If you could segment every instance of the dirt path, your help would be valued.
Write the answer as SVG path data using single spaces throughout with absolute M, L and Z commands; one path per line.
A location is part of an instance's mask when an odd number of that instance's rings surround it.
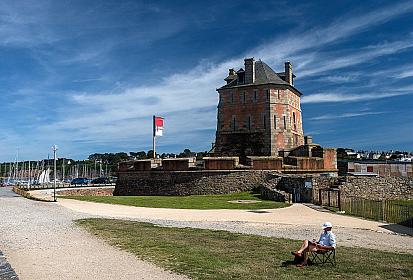
M 0 249 L 5 255 L 21 280 L 30 279 L 40 279 L 45 280 L 54 279 L 169 279 L 188 279 L 185 277 L 168 272 L 147 262 L 141 261 L 134 256 L 109 245 L 85 232 L 73 224 L 73 220 L 86 217 L 91 217 L 92 215 L 72 211 L 57 204 L 30 200 L 14 195 L 9 188 L 0 188 Z
M 221 229 L 230 231 L 298 239 L 309 239 L 318 236 L 321 230 L 320 225 L 326 221 L 331 221 L 334 226 L 333 230 L 338 235 L 339 245 L 372 248 L 389 251 L 395 251 L 413 253 L 413 237 L 406 235 L 396 234 L 395 232 L 412 233 L 411 229 L 401 226 L 393 225 L 336 214 L 317 211 L 301 204 L 295 204 L 287 208 L 254 211 L 240 210 L 198 210 L 176 209 L 148 208 L 88 202 L 66 199 L 59 199 L 59 204 L 76 212 L 104 217 L 138 220 L 183 227 L 187 226 L 191 227 Z

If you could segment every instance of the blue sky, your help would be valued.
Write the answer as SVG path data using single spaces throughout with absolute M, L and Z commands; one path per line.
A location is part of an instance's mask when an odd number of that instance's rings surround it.
M 53 144 L 58 144 L 60 156 L 81 159 L 92 153 L 147 150 L 151 148 L 151 115 L 156 114 L 166 117 L 164 136 L 158 140 L 158 152 L 178 152 L 186 148 L 193 150 L 208 150 L 215 137 L 217 94 L 215 90 L 223 84 L 229 68 L 242 67 L 243 59 L 251 56 L 264 61 L 276 71 L 283 71 L 283 63 L 288 60 L 292 62 L 296 76 L 295 85 L 303 94 L 302 101 L 304 132 L 313 136 L 314 141 L 325 146 L 375 150 L 413 150 L 413 3 L 408 1 L 217 1 L 212 4 L 202 1 L 0 1 L 0 161 L 14 160 L 18 149 L 20 159 L 39 159 L 47 157 Z

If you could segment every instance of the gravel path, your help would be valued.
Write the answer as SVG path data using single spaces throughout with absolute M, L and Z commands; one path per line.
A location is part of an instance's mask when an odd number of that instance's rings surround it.
M 187 279 L 186 277 L 168 272 L 147 262 L 139 260 L 134 256 L 109 245 L 73 225 L 73 219 L 91 217 L 95 215 L 74 212 L 55 203 L 41 202 L 26 199 L 14 195 L 9 188 L 0 188 L 0 248 L 3 252 L 21 280 L 30 279 L 52 280 L 59 279 Z
M 387 251 L 413 253 L 413 244 L 412 229 L 403 226 L 393 225 L 342 215 L 317 211 L 301 204 L 295 204 L 286 208 L 254 211 L 240 210 L 199 210 L 177 209 L 148 208 L 88 202 L 68 199 L 59 199 L 59 204 L 75 211 L 103 217 L 124 219 L 149 222 L 162 225 L 178 227 L 190 227 L 221 230 L 258 235 L 281 237 L 300 240 L 317 238 L 321 232 L 320 225 L 326 221 L 331 221 L 334 226 L 333 231 L 337 234 L 339 245 L 345 246 L 371 248 Z
M 13 269 L 10 265 L 7 260 L 4 256 L 0 250 L 0 280 L 18 280 L 18 277 Z
M 62 199 L 57 203 L 35 201 L 22 198 L 14 194 L 7 188 L 0 188 L 0 248 L 4 253 L 20 279 L 156 279 L 188 279 L 183 276 L 170 273 L 149 263 L 138 260 L 135 256 L 112 247 L 72 224 L 74 219 L 92 217 L 107 217 L 149 222 L 164 226 L 200 228 L 296 239 L 312 239 L 320 234 L 320 224 L 327 220 L 335 224 L 334 231 L 338 237 L 339 246 L 363 247 L 391 251 L 413 253 L 413 236 L 398 234 L 394 232 L 402 232 L 412 235 L 411 229 L 356 218 L 317 211 L 299 203 L 287 208 L 255 211 L 237 210 L 195 210 L 146 208 L 96 203 Z M 44 192 L 38 194 L 45 196 Z

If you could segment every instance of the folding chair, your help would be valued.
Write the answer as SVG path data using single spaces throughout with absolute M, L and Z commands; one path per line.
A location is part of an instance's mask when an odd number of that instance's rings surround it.
M 335 249 L 330 249 L 332 250 L 321 250 L 313 252 L 310 252 L 310 256 L 309 257 L 310 261 L 314 264 L 319 264 L 323 265 L 328 263 L 333 265 L 334 267 L 336 264 L 336 254 Z

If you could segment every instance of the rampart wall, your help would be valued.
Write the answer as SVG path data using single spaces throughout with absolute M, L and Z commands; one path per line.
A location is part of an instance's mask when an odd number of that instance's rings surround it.
M 151 171 L 139 171 L 119 172 L 114 195 L 179 195 L 222 194 L 247 191 L 257 188 L 264 182 L 269 171 L 223 170 L 215 170 L 173 171 L 160 171 L 155 170 Z
M 295 202 L 318 202 L 319 189 L 337 188 L 341 190 L 341 197 L 357 197 L 369 199 L 399 199 L 404 200 L 413 199 L 413 178 L 373 177 L 326 177 L 309 174 L 293 175 L 267 170 L 250 170 L 204 170 L 170 171 L 159 170 L 145 171 L 131 171 L 119 172 L 114 195 L 146 195 L 151 196 L 217 194 L 223 194 L 255 190 L 261 190 L 261 194 L 271 199 L 284 200 Z
M 341 192 L 341 198 L 353 197 L 376 200 L 413 200 L 413 178 L 403 177 L 369 177 L 341 176 L 339 177 L 315 177 L 312 181 L 313 183 L 312 194 L 314 202 L 318 202 L 319 189 L 326 189 L 332 186 L 337 187 Z

